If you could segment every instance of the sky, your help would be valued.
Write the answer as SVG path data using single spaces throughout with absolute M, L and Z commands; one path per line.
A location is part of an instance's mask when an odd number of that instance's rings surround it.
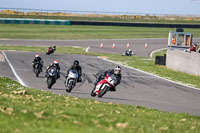
M 9 8 L 19 8 L 38 9 L 59 10 L 64 10 L 85 11 L 92 11 L 113 12 L 128 12 L 132 13 L 157 14 L 180 14 L 195 15 L 199 15 L 200 17 L 200 0 L 147 0 L 95 0 L 44 0 L 0 0 L 0 7 Z

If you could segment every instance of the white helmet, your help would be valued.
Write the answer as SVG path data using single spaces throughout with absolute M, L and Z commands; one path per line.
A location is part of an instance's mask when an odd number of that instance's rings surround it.
M 116 66 L 114 69 L 114 73 L 116 74 L 120 74 L 121 72 L 121 67 L 120 66 Z
M 60 61 L 56 60 L 55 59 L 54 64 L 59 64 L 59 62 Z
M 35 58 L 39 57 L 39 54 L 37 54 L 36 53 Z
M 129 53 L 131 50 L 132 49 L 129 49 Z

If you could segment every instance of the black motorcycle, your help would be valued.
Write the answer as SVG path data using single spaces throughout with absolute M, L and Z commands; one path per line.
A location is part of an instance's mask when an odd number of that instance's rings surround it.
M 38 61 L 37 61 L 34 66 L 33 70 L 36 75 L 36 77 L 38 77 L 41 71 L 41 67 L 42 67 L 41 63 Z
M 124 56 L 132 56 L 134 53 L 131 51 L 132 52 L 126 51 L 121 55 Z
M 48 70 L 47 75 L 47 77 L 46 82 L 47 80 L 47 85 L 48 89 L 51 89 L 52 86 L 54 86 L 52 85 L 56 83 L 57 75 L 57 71 L 56 67 L 52 67 Z

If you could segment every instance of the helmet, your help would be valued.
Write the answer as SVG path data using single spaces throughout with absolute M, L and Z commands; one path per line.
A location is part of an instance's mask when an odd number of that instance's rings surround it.
M 129 52 L 133 50 L 129 49 Z
M 120 66 L 116 66 L 114 69 L 114 74 L 120 74 L 121 72 L 121 67 Z
M 73 64 L 73 66 L 79 66 L 79 61 L 77 60 L 75 60 Z
M 35 58 L 38 58 L 39 56 L 39 54 L 37 54 L 36 53 Z
M 57 47 L 54 45 L 51 47 L 55 49 Z
M 58 66 L 59 65 L 59 61 L 57 60 L 56 60 L 52 63 L 56 66 Z

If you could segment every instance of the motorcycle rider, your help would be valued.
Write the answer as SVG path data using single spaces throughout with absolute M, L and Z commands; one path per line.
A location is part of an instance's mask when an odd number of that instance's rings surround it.
M 47 67 L 45 76 L 47 77 L 48 71 L 50 68 L 55 67 L 56 67 L 57 71 L 57 79 L 60 78 L 60 69 L 59 62 L 60 61 L 56 60 Z
M 56 50 L 56 46 L 54 45 L 52 47 L 54 53 Z
M 125 51 L 123 55 L 124 56 L 132 56 L 133 55 L 133 51 L 130 49 L 129 49 Z
M 39 55 L 37 52 L 35 55 L 35 57 L 32 62 L 33 70 L 37 62 L 41 63 L 40 64 L 40 71 L 42 72 L 43 63 L 42 59 Z
M 50 47 L 49 46 L 48 50 L 50 53 L 54 53 L 56 50 L 56 46 L 54 45 Z
M 70 70 L 76 70 L 78 73 L 78 78 L 77 82 L 82 82 L 82 77 L 81 79 L 82 73 L 82 69 L 80 65 L 79 66 L 79 61 L 77 60 L 76 59 L 73 63 L 73 64 L 68 70 L 66 74 L 66 78 L 67 78 Z
M 128 51 L 128 55 L 131 56 L 133 55 L 133 52 L 130 48 Z
M 121 73 L 121 67 L 120 66 L 116 66 L 114 69 L 110 69 L 102 72 L 101 73 L 97 73 L 96 75 L 97 77 L 96 78 L 96 82 L 94 83 L 96 88 L 97 83 L 105 78 L 107 73 L 108 73 L 115 74 L 113 75 L 117 78 L 117 82 L 114 88 L 113 86 L 110 90 L 111 91 L 116 91 L 116 88 L 115 87 L 119 84 L 120 84 L 122 76 Z

